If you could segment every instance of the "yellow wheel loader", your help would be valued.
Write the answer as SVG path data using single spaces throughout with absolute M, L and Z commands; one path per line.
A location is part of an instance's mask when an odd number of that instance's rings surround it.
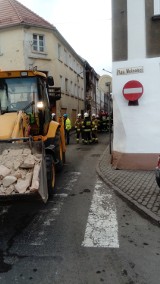
M 65 150 L 66 152 L 64 129 L 63 123 L 59 123 L 52 120 L 51 112 L 51 108 L 61 96 L 60 88 L 54 87 L 54 81 L 52 76 L 47 76 L 44 72 L 28 70 L 18 70 L 14 71 L 0 71 L 0 197 L 6 198 L 11 197 L 33 195 L 40 195 L 43 201 L 47 202 L 48 196 L 52 195 L 55 184 L 55 180 L 56 172 L 61 169 L 65 160 Z

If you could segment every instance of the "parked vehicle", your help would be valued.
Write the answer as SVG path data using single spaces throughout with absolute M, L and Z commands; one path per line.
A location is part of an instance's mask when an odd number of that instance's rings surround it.
M 13 71 L 0 71 L 0 197 L 8 197 L 22 195 L 39 194 L 45 203 L 54 190 L 56 171 L 62 168 L 65 158 L 65 146 L 64 127 L 59 123 L 52 120 L 51 112 L 51 108 L 55 103 L 56 100 L 61 98 L 60 90 L 54 87 L 54 81 L 52 76 L 47 77 L 43 72 L 28 70 L 17 70 Z

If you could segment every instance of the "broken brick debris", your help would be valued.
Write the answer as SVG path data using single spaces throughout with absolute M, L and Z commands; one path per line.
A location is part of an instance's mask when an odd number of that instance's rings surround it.
M 5 149 L 0 156 L 0 195 L 5 195 L 22 194 L 34 192 L 38 190 L 39 188 L 39 175 L 41 164 L 42 159 L 42 155 L 38 153 L 36 154 L 32 154 L 30 149 L 26 148 L 22 148 L 24 149 Z

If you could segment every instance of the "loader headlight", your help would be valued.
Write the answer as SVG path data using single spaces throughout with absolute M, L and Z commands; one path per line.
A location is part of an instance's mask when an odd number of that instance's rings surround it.
M 38 102 L 37 105 L 38 110 L 39 109 L 43 109 L 44 107 L 44 103 L 42 102 Z

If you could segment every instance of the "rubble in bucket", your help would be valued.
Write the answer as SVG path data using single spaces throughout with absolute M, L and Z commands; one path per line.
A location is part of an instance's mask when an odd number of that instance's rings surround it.
M 31 152 L 31 150 L 27 148 L 22 148 L 24 149 L 10 149 L 4 150 L 0 156 L 0 195 L 24 194 L 31 193 L 38 191 L 39 187 L 39 173 L 41 165 L 42 158 L 42 154 L 37 153 L 33 155 Z

